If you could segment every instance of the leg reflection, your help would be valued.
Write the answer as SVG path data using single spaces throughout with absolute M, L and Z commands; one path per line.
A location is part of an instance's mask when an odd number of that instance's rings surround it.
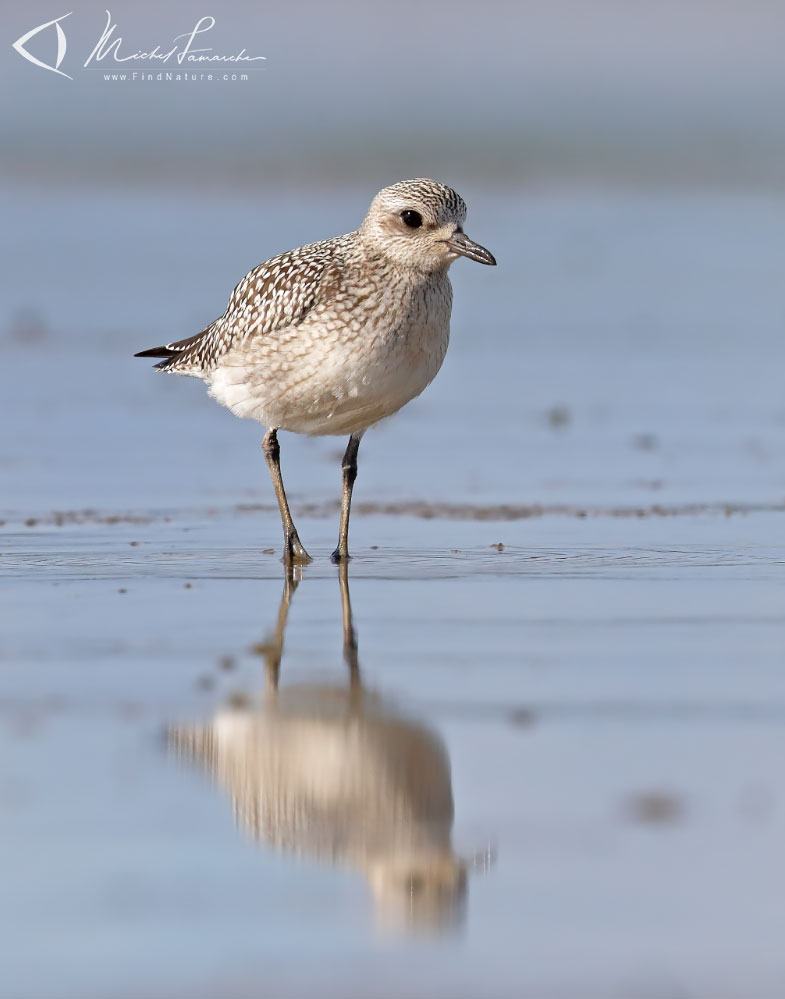
M 348 579 L 348 563 L 344 561 L 339 564 L 339 579 L 342 613 L 343 643 L 343 657 L 349 671 L 349 682 L 352 689 L 359 690 L 361 685 L 358 658 L 358 648 L 356 632 L 353 621 Z
M 283 651 L 284 638 L 291 601 L 300 581 L 300 569 L 288 563 L 284 563 L 284 584 L 275 628 L 271 636 L 266 640 L 253 647 L 252 651 L 262 655 L 265 666 L 265 684 L 268 695 L 274 693 L 278 688 L 280 672 L 280 664 Z

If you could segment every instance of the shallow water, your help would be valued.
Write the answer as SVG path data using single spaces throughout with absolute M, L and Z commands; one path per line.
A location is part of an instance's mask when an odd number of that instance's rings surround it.
M 282 438 L 283 465 L 303 541 L 315 557 L 293 592 L 273 693 L 283 576 L 277 518 L 258 447 L 258 429 L 217 410 L 197 383 L 155 376 L 130 353 L 210 320 L 244 265 L 272 250 L 241 225 L 245 210 L 230 198 L 200 205 L 200 222 L 227 251 L 216 264 L 183 235 L 183 257 L 166 271 L 163 250 L 86 242 L 81 260 L 62 255 L 77 217 L 101 208 L 90 194 L 51 204 L 53 285 L 28 287 L 25 243 L 2 277 L 6 299 L 37 311 L 41 340 L 8 329 L 7 420 L 0 440 L 3 637 L 0 641 L 1 992 L 10 996 L 358 996 L 761 997 L 783 993 L 785 975 L 778 930 L 785 913 L 783 744 L 785 739 L 783 478 L 782 292 L 772 281 L 772 259 L 783 259 L 782 202 L 749 195 L 708 198 L 570 191 L 516 194 L 520 225 L 512 232 L 492 191 L 469 231 L 499 254 L 498 272 L 455 266 L 455 335 L 444 371 L 421 399 L 363 440 L 348 580 L 358 654 L 347 644 L 338 572 L 326 558 L 335 541 L 340 441 Z M 270 241 L 315 212 L 314 204 L 269 206 Z M 182 229 L 193 205 L 167 197 L 144 224 Z M 94 288 L 85 277 L 109 251 L 119 275 Z M 336 198 L 321 214 L 327 230 L 353 206 Z M 42 209 L 18 196 L 7 204 L 12 220 Z M 130 197 L 113 210 L 132 220 L 140 206 Z

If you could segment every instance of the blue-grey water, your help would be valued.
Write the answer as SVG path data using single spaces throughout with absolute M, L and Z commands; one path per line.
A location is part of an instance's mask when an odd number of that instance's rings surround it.
M 785 512 L 785 401 L 783 397 L 785 200 L 764 191 L 625 190 L 586 185 L 493 188 L 478 182 L 467 190 L 469 233 L 497 253 L 497 270 L 456 263 L 453 341 L 442 373 L 422 397 L 362 441 L 348 582 L 357 632 L 360 700 L 343 657 L 339 576 L 326 557 L 335 543 L 341 440 L 281 437 L 284 470 L 303 541 L 315 557 L 293 594 L 280 664 L 279 702 L 269 703 L 269 652 L 284 584 L 277 518 L 255 427 L 219 410 L 197 382 L 155 375 L 133 351 L 193 333 L 219 313 L 236 279 L 267 254 L 356 225 L 372 192 L 339 188 L 233 193 L 3 189 L 0 202 L 13 245 L 0 275 L 4 313 L 0 685 L 1 995 L 15 997 L 345 996 L 776 997 L 785 987 L 779 928 L 785 915 L 783 516 Z M 466 866 L 466 888 L 445 889 L 447 873 Z M 202 732 L 199 752 L 182 749 L 181 732 Z

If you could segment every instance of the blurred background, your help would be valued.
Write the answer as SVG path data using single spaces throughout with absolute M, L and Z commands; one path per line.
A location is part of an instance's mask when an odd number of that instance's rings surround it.
M 196 44 L 266 57 L 237 81 L 120 79 L 142 65 L 86 61 L 108 23 L 104 5 L 33 2 L 4 9 L 0 89 L 0 203 L 5 251 L 0 277 L 3 421 L 0 425 L 0 582 L 5 606 L 0 652 L 0 846 L 7 858 L 0 912 L 1 993 L 9 996 L 333 996 L 774 997 L 785 991 L 779 928 L 785 916 L 783 737 L 782 513 L 785 503 L 785 185 L 785 5 L 774 0 L 447 2 L 111 3 L 119 57 L 166 47 L 209 15 L 216 23 Z M 457 261 L 451 347 L 440 376 L 418 400 L 363 439 L 347 581 L 325 559 L 335 542 L 341 440 L 281 437 L 283 471 L 305 546 L 318 557 L 300 581 L 281 578 L 279 524 L 255 426 L 216 407 L 196 380 L 159 376 L 133 352 L 195 333 L 221 313 L 238 279 L 273 253 L 355 228 L 380 187 L 416 175 L 451 184 L 468 202 L 467 232 L 498 256 L 495 270 Z M 57 17 L 67 42 L 58 75 L 21 58 L 13 41 Z M 25 43 L 31 55 L 54 66 L 58 39 L 53 26 Z M 350 584 L 360 655 L 346 629 Z
M 258 193 L 267 184 L 379 187 L 385 179 L 421 173 L 452 177 L 456 185 L 470 181 L 518 186 L 569 181 L 661 186 L 684 183 L 706 189 L 733 185 L 781 189 L 785 139 L 780 112 L 785 78 L 780 46 L 785 14 L 776 0 L 755 0 L 742 6 L 723 0 L 642 2 L 558 0 L 552 3 L 362 3 L 225 4 L 213 12 L 180 1 L 164 4 L 118 2 L 110 10 L 125 54 L 165 45 L 211 13 L 217 24 L 199 40 L 228 55 L 245 46 L 249 54 L 266 56 L 263 74 L 245 86 L 108 86 L 100 74 L 80 71 L 107 23 L 104 7 L 82 3 L 61 23 L 69 45 L 62 69 L 75 77 L 70 83 L 7 54 L 2 81 L 13 97 L 3 107 L 3 169 L 16 179 L 137 187 L 187 184 L 207 191 L 242 186 Z M 5 23 L 9 42 L 36 25 L 66 13 L 55 4 L 7 9 Z M 30 42 L 30 50 L 53 62 L 54 34 Z

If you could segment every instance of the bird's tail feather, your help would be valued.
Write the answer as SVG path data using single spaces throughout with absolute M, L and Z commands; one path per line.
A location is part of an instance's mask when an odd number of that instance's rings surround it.
M 134 357 L 150 357 L 165 358 L 169 359 L 175 356 L 178 352 L 169 347 L 161 346 L 141 351 L 134 354 Z
M 207 328 L 195 335 L 182 340 L 138 352 L 133 356 L 140 357 L 162 358 L 159 364 L 153 366 L 159 370 L 169 370 L 182 366 L 183 370 L 177 373 L 190 373 L 186 368 L 201 367 L 200 348 L 211 334 L 215 324 L 210 324 Z

